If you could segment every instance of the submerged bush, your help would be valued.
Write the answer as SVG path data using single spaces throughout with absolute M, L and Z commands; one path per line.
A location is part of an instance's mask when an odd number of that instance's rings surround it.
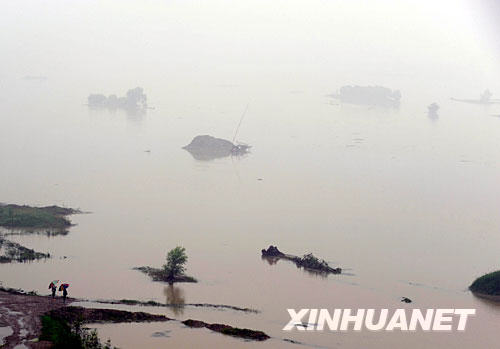
M 55 206 L 41 207 L 35 207 L 15 205 L 0 205 L 0 226 L 15 228 L 46 228 L 63 229 L 71 226 L 71 222 L 64 217 L 78 212 L 72 209 Z
M 500 296 L 500 270 L 498 271 L 492 272 L 482 276 L 477 279 L 470 285 L 469 289 L 473 292 L 482 293 L 487 295 Z
M 312 269 L 321 270 L 329 270 L 330 268 L 328 264 L 325 260 L 320 259 L 316 257 L 311 253 L 307 254 L 306 254 L 301 258 L 296 261 L 296 262 L 299 266 Z

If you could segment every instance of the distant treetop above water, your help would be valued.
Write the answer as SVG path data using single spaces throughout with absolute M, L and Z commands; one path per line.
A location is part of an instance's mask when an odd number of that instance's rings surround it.
M 129 89 L 124 97 L 118 97 L 113 94 L 107 97 L 102 94 L 90 94 L 88 97 L 88 106 L 92 108 L 122 109 L 128 111 L 138 111 L 147 109 L 147 97 L 144 93 L 144 91 L 141 87 L 137 87 L 133 89 Z
M 342 86 L 338 92 L 329 96 L 338 99 L 343 103 L 359 105 L 393 107 L 398 107 L 401 99 L 401 94 L 399 90 L 392 90 L 388 88 L 380 86 L 359 86 L 356 85 L 352 86 Z

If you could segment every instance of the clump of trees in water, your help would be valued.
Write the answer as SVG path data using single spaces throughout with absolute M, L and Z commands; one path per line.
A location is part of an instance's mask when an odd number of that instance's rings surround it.
M 474 293 L 481 295 L 496 296 L 500 296 L 500 269 L 499 271 L 495 271 L 482 276 L 477 279 L 470 285 L 469 289 Z
M 341 268 L 334 268 L 330 267 L 326 261 L 322 259 L 317 258 L 311 253 L 306 254 L 301 257 L 283 253 L 275 246 L 271 245 L 268 249 L 262 249 L 261 251 L 263 259 L 264 258 L 280 259 L 278 258 L 286 259 L 292 261 L 299 267 L 327 274 L 330 273 L 338 274 L 341 273 Z
M 167 262 L 162 268 L 155 268 L 146 266 L 144 267 L 139 267 L 133 268 L 150 276 L 155 281 L 159 281 L 171 283 L 180 282 L 198 282 L 195 278 L 185 275 L 186 265 L 188 258 L 185 248 L 180 246 L 178 246 L 169 251 L 166 258 Z
M 328 264 L 325 260 L 316 257 L 311 253 L 307 253 L 309 254 L 305 254 L 302 258 L 297 259 L 296 264 L 299 266 L 312 269 L 319 270 L 329 270 L 330 268 Z
M 51 257 L 49 253 L 38 252 L 32 249 L 23 246 L 17 243 L 9 241 L 5 239 L 0 236 L 0 251 L 3 252 L 0 256 L 0 263 L 23 262 L 27 262 L 36 260 L 49 258 Z
M 35 207 L 25 205 L 5 204 L 0 204 L 0 226 L 12 230 L 18 231 L 24 233 L 32 233 L 44 230 L 47 235 L 51 235 L 68 234 L 68 228 L 73 224 L 66 216 L 82 212 L 74 209 L 61 207 L 57 206 Z M 11 232 L 0 235 L 0 263 L 21 262 L 32 261 L 46 258 L 50 258 L 50 254 L 46 253 L 38 252 L 14 242 L 6 240 L 5 236 L 13 233 Z
M 101 94 L 90 94 L 88 97 L 88 103 L 89 107 L 94 108 L 122 109 L 127 110 L 143 110 L 147 109 L 147 97 L 144 91 L 141 87 L 136 87 L 136 88 L 128 90 L 125 96 L 119 97 L 113 94 L 106 97 L 105 95 Z
M 69 227 L 73 224 L 65 217 L 67 216 L 81 212 L 77 210 L 56 206 L 36 207 L 7 204 L 9 205 L 0 204 L 0 226 L 11 228 L 30 228 L 41 229 L 45 228 L 58 229 L 64 229 Z

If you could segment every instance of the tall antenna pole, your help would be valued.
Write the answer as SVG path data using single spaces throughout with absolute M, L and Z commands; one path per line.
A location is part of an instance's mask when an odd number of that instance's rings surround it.
M 249 105 L 249 103 L 247 103 L 246 107 L 241 117 L 238 125 L 235 131 L 235 133 L 232 141 L 234 145 L 234 143 L 236 138 L 240 127 L 245 116 L 247 112 Z

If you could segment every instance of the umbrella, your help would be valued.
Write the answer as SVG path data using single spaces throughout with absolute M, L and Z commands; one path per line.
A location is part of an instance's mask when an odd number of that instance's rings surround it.
M 52 286 L 52 285 L 56 286 L 59 281 L 60 280 L 54 280 L 52 281 L 51 281 L 48 288 L 50 289 Z
M 59 291 L 63 291 L 63 289 L 65 289 L 69 287 L 69 284 L 68 283 L 64 283 L 60 285 L 59 290 Z

